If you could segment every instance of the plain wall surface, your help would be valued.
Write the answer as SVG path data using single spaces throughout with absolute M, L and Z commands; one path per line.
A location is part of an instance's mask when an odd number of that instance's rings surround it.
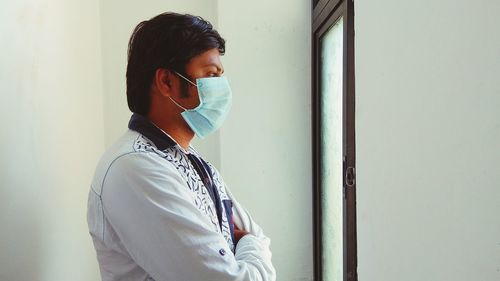
M 130 114 L 126 105 L 125 86 L 126 46 L 133 28 L 140 21 L 164 11 L 188 12 L 201 15 L 214 23 L 227 41 L 227 54 L 222 60 L 234 93 L 234 106 L 223 129 L 206 141 L 196 140 L 196 148 L 219 168 L 230 189 L 272 239 L 273 260 L 278 272 L 278 280 L 312 280 L 312 260 L 310 110 L 310 1 L 259 1 L 244 5 L 238 1 L 151 1 L 147 4 L 115 1 L 95 1 L 25 0 L 0 4 L 0 34 L 5 41 L 0 56 L 0 101 L 2 137 L 0 145 L 0 221 L 4 227 L 0 235 L 0 280 L 36 280 L 47 281 L 72 280 L 100 280 L 95 254 L 86 224 L 86 199 L 95 166 L 103 150 L 124 132 Z M 355 1 L 356 59 L 356 112 L 358 243 L 359 281 L 500 280 L 500 184 L 500 82 L 500 40 L 497 34 L 499 3 L 495 1 L 444 1 L 404 2 L 392 0 L 374 1 Z
M 356 107 L 358 244 L 359 281 L 440 281 L 444 280 L 465 281 L 500 281 L 500 160 L 500 79 L 500 38 L 498 34 L 500 2 L 484 0 L 476 1 L 397 1 L 393 0 L 371 1 L 355 1 Z
M 126 104 L 125 79 L 127 44 L 133 28 L 141 21 L 165 11 L 170 11 L 200 15 L 214 24 L 228 41 L 224 65 L 235 95 L 234 107 L 223 129 L 204 140 L 195 139 L 194 145 L 207 159 L 220 169 L 232 191 L 272 239 L 273 260 L 278 272 L 278 280 L 312 280 L 312 257 L 310 149 L 310 57 L 296 55 L 310 52 L 310 5 L 302 1 L 283 1 L 273 4 L 273 10 L 286 3 L 289 8 L 274 15 L 261 7 L 269 7 L 267 2 L 254 3 L 247 11 L 253 13 L 240 17 L 242 7 L 229 1 L 151 1 L 147 4 L 115 1 L 61 1 L 57 0 L 27 1 L 0 4 L 1 25 L 0 31 L 5 41 L 4 50 L 1 54 L 1 102 L 2 118 L 0 219 L 7 229 L 0 234 L 0 280 L 38 280 L 45 281 L 68 280 L 100 280 L 97 261 L 86 223 L 87 194 L 96 164 L 103 151 L 125 131 L 131 114 Z M 252 37 L 250 42 L 242 33 Z
M 2 50 L 0 54 L 0 110 L 2 114 L 0 121 L 1 134 L 0 143 L 0 220 L 2 227 L 0 234 L 0 280 L 34 280 L 45 281 L 68 280 L 78 281 L 99 280 L 97 262 L 86 222 L 86 200 L 96 161 L 104 148 L 101 70 L 99 32 L 98 1 L 80 1 L 45 0 L 41 1 L 3 1 L 0 5 L 0 35 L 2 39 Z
M 222 174 L 227 184 L 241 203 L 247 207 L 272 241 L 271 248 L 278 281 L 312 280 L 312 239 L 311 136 L 311 97 L 310 84 L 311 20 L 309 1 L 253 1 L 244 5 L 239 1 L 220 0 L 218 9 L 220 31 L 227 40 L 227 53 L 224 60 L 225 69 L 234 93 L 232 110 L 221 132 L 221 150 Z
M 310 4 L 302 1 L 253 2 L 245 7 L 245 13 L 241 13 L 241 2 L 227 1 L 152 1 L 147 4 L 115 1 L 101 1 L 102 40 L 104 73 L 104 118 L 107 146 L 122 134 L 130 116 L 126 101 L 125 88 L 126 55 L 128 39 L 136 24 L 161 12 L 170 11 L 199 15 L 210 21 L 226 40 L 226 55 L 221 59 L 233 91 L 233 107 L 222 129 L 204 140 L 194 139 L 194 147 L 219 169 L 227 184 L 235 196 L 251 213 L 272 241 L 273 260 L 278 272 L 278 280 L 312 280 L 312 257 L 310 123 L 310 55 L 310 39 Z M 285 2 L 288 8 L 275 13 Z M 120 6 L 120 13 L 116 13 L 116 6 Z

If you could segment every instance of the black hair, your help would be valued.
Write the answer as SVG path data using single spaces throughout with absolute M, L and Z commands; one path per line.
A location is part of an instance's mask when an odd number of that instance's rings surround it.
M 150 105 L 150 89 L 157 69 L 162 68 L 174 70 L 184 75 L 186 64 L 194 57 L 211 49 L 217 48 L 222 56 L 225 52 L 225 41 L 209 22 L 198 16 L 166 12 L 138 24 L 132 34 L 128 46 L 128 60 L 126 76 L 127 88 L 127 98 L 129 109 L 133 112 L 144 115 L 148 113 Z

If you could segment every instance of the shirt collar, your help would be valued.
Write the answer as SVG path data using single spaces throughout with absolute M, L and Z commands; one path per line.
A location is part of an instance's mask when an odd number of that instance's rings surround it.
M 133 113 L 128 124 L 128 128 L 137 132 L 141 134 L 153 142 L 157 149 L 162 150 L 175 146 L 176 142 L 162 130 L 159 128 L 146 117 L 137 113 Z

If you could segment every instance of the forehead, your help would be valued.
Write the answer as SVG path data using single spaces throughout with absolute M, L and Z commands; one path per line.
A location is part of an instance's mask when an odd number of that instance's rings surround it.
M 219 51 L 215 48 L 204 52 L 197 56 L 193 57 L 190 61 L 187 66 L 188 69 L 198 68 L 202 68 L 215 67 L 219 69 L 222 69 L 221 57 Z

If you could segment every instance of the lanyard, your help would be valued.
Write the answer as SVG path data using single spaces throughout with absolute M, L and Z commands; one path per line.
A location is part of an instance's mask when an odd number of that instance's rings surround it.
M 207 163 L 200 158 L 190 152 L 189 154 L 187 154 L 188 158 L 192 164 L 198 174 L 202 180 L 205 187 L 209 193 L 212 200 L 216 209 L 217 219 L 218 217 L 219 225 L 222 232 L 222 209 L 220 197 L 218 190 L 214 183 L 211 172 L 210 168 Z

